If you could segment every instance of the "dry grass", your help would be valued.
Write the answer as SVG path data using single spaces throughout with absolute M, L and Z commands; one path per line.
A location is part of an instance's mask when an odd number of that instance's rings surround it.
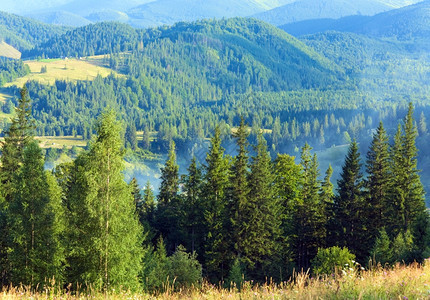
M 31 73 L 10 83 L 8 83 L 4 86 L 16 86 L 21 87 L 29 80 L 34 80 L 46 84 L 53 84 L 57 80 L 75 81 L 80 80 L 92 80 L 98 75 L 105 77 L 112 73 L 119 75 L 108 68 L 101 66 L 100 62 L 103 58 L 96 57 L 92 57 L 87 59 L 48 59 L 29 61 L 24 62 L 30 67 Z M 41 73 L 41 68 L 45 66 L 47 67 L 47 73 Z
M 12 46 L 3 41 L 0 41 L 0 56 L 11 58 L 18 59 L 22 56 L 21 55 L 20 51 L 19 51 Z
M 3 299 L 107 299 L 164 299 L 168 300 L 185 299 L 203 299 L 207 300 L 224 299 L 353 299 L 430 299 L 430 265 L 422 266 L 416 264 L 408 267 L 398 265 L 389 269 L 377 268 L 373 270 L 360 272 L 354 270 L 323 278 L 312 278 L 306 273 L 297 274 L 293 280 L 278 285 L 274 284 L 257 285 L 245 284 L 241 291 L 234 289 L 224 289 L 213 285 L 205 284 L 200 288 L 194 288 L 177 292 L 170 289 L 163 293 L 156 295 L 151 295 L 143 293 L 138 294 L 127 292 L 122 292 L 106 294 L 90 292 L 85 292 L 75 295 L 57 291 L 48 287 L 44 292 L 34 293 L 24 288 L 15 288 L 4 290 L 0 296 Z
M 85 147 L 87 143 L 87 141 L 81 140 L 83 139 L 79 136 L 76 137 L 72 136 L 60 136 L 56 137 L 52 136 L 42 136 L 38 137 L 34 137 L 41 142 L 39 144 L 41 148 L 57 148 L 61 149 L 64 145 L 65 146 L 69 149 L 73 147 L 74 146 L 81 147 Z

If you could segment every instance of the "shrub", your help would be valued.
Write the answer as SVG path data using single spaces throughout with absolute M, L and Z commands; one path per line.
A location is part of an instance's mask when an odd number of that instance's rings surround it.
M 355 255 L 349 252 L 348 248 L 345 247 L 341 249 L 340 247 L 336 246 L 324 249 L 319 247 L 316 257 L 312 261 L 312 266 L 314 274 L 329 274 L 334 273 L 337 269 L 342 268 L 346 266 L 353 266 L 354 262 L 352 261 L 355 259 Z
M 196 258 L 196 253 L 187 253 L 185 248 L 181 245 L 177 247 L 177 248 L 174 254 L 169 257 L 169 277 L 170 281 L 174 284 L 175 289 L 182 287 L 188 287 L 199 284 L 202 278 L 202 267 Z

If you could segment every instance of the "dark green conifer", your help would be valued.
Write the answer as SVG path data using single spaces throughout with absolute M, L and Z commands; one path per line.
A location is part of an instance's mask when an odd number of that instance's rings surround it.
M 209 279 L 214 282 L 222 280 L 227 276 L 230 257 L 229 256 L 229 242 L 227 239 L 227 229 L 225 225 L 228 220 L 226 209 L 226 192 L 229 181 L 229 161 L 224 155 L 224 150 L 221 146 L 220 129 L 216 126 L 214 135 L 211 140 L 209 151 L 206 158 L 206 163 L 203 184 L 203 193 L 205 212 L 204 211 L 206 232 L 205 255 L 206 268 Z
M 358 151 L 358 145 L 354 139 L 350 145 L 342 168 L 341 177 L 338 181 L 338 194 L 335 198 L 334 206 L 335 214 L 335 219 L 337 223 L 337 245 L 343 247 L 347 247 L 350 251 L 356 255 L 357 259 L 361 262 L 368 256 L 372 243 L 369 237 L 369 233 L 367 229 L 367 220 L 366 213 L 368 208 L 363 196 L 363 186 L 364 184 L 361 171 L 360 155 Z
M 369 232 L 372 236 L 371 238 L 376 239 L 379 233 L 386 224 L 388 215 L 388 211 L 390 204 L 390 200 L 389 193 L 391 181 L 390 164 L 389 150 L 388 137 L 381 121 L 373 138 L 367 155 L 366 168 L 368 176 L 366 182 L 368 202 L 368 213 L 366 216 L 368 219 Z

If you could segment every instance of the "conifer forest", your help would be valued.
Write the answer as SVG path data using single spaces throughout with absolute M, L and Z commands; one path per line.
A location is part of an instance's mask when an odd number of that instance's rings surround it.
M 1 0 L 0 27 L 0 298 L 67 299 L 106 298 L 119 299 L 425 299 L 430 297 L 430 132 L 430 0 L 317 0 L 123 0 L 119 1 L 43 0 Z
M 204 278 L 212 283 L 239 284 L 244 280 L 263 282 L 269 278 L 278 282 L 285 280 L 296 270 L 311 270 L 315 275 L 332 272 L 327 256 L 346 262 L 353 261 L 365 268 L 369 263 L 392 264 L 399 262 L 421 262 L 428 254 L 428 237 L 429 219 L 425 204 L 424 191 L 417 168 L 416 127 L 411 103 L 391 142 L 382 122 L 378 126 L 367 153 L 360 155 L 356 140 L 351 140 L 336 189 L 331 180 L 333 171 L 330 165 L 321 178 L 317 156 L 306 142 L 301 149 L 298 164 L 293 156 L 282 153 L 271 159 L 263 132 L 259 131 L 255 144 L 249 144 L 249 129 L 243 118 L 233 135 L 238 155 L 230 156 L 224 153 L 219 126 L 215 128 L 204 163 L 199 165 L 193 158 L 185 174 L 180 175 L 174 142 L 170 143 L 167 160 L 161 170 L 161 182 L 158 191 L 153 191 L 149 182 L 141 192 L 135 179 L 128 183 L 124 180 L 124 144 L 120 132 L 122 127 L 113 109 L 104 111 L 97 121 L 96 132 L 87 147 L 73 161 L 57 165 L 53 170 L 45 170 L 43 152 L 34 137 L 35 123 L 31 115 L 31 101 L 24 86 L 14 117 L 2 143 L 1 172 L 1 281 L 3 286 L 20 284 L 41 288 L 52 279 L 72 290 L 85 286 L 106 291 L 120 289 L 160 291 L 170 279 L 172 285 L 182 287 L 198 284 Z

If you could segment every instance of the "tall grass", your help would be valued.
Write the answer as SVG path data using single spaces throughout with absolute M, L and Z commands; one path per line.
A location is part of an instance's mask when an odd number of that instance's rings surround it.
M 311 277 L 308 272 L 296 273 L 290 281 L 279 284 L 269 283 L 259 285 L 246 282 L 240 290 L 233 288 L 228 289 L 206 283 L 201 286 L 178 291 L 174 291 L 173 287 L 167 287 L 165 292 L 154 295 L 143 293 L 137 294 L 124 291 L 116 291 L 106 294 L 89 290 L 72 294 L 56 288 L 55 283 L 41 291 L 35 292 L 25 287 L 13 287 L 3 290 L 0 295 L 0 299 L 115 299 L 164 299 L 168 300 L 185 299 L 203 299 L 207 300 L 224 299 L 358 299 L 430 299 L 430 262 L 423 266 L 416 264 L 406 266 L 398 265 L 388 268 L 376 267 L 366 271 L 354 269 L 347 270 L 324 277 Z

